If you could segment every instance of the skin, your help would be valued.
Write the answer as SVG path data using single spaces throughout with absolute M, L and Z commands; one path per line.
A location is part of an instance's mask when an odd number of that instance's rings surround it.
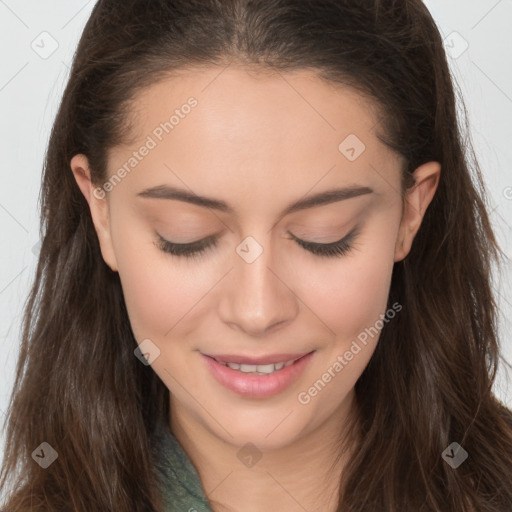
M 105 263 L 119 273 L 133 331 L 138 343 L 149 337 L 161 352 L 151 365 L 171 392 L 171 429 L 191 459 L 215 511 L 309 510 L 335 511 L 339 481 L 347 456 L 330 472 L 335 454 L 332 446 L 343 430 L 343 423 L 354 411 L 354 386 L 371 357 L 380 336 L 370 337 L 359 353 L 307 405 L 298 402 L 298 393 L 311 387 L 364 330 L 371 327 L 386 313 L 393 264 L 406 257 L 439 183 L 440 164 L 430 161 L 415 169 L 416 183 L 403 203 L 399 190 L 402 159 L 376 138 L 378 126 L 375 106 L 351 89 L 320 80 L 311 70 L 273 75 L 232 66 L 224 68 L 190 69 L 151 86 L 136 97 L 136 143 L 110 150 L 108 170 L 110 177 L 164 120 L 193 95 L 199 103 L 103 200 L 95 196 L 86 155 L 75 155 L 70 164 L 77 183 L 88 202 Z M 261 355 L 281 352 L 298 354 L 315 349 L 315 357 L 295 384 L 277 395 L 264 399 L 243 398 L 217 383 L 204 365 L 200 352 Z M 136 197 L 141 190 L 164 183 L 228 202 L 235 214 L 221 212 L 176 200 Z M 374 193 L 279 216 L 287 205 L 310 194 L 355 184 L 372 188 Z M 187 243 L 219 234 L 218 244 L 195 261 L 162 252 L 154 243 L 158 234 L 169 241 Z M 361 228 L 351 251 L 340 257 L 327 258 L 312 254 L 291 239 L 289 233 L 305 241 L 329 243 L 340 239 L 359 223 Z M 355 161 L 349 161 L 337 148 L 349 134 L 356 134 L 367 148 Z M 258 241 L 264 252 L 249 264 L 234 251 L 248 235 Z M 263 457 L 249 468 L 236 455 L 247 442 L 253 442 Z

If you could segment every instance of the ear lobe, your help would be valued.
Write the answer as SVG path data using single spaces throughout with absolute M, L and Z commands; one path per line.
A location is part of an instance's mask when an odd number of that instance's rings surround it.
M 112 270 L 117 271 L 117 264 L 113 248 L 110 229 L 109 216 L 109 207 L 105 191 L 100 187 L 95 186 L 91 180 L 91 173 L 88 160 L 86 156 L 82 154 L 77 154 L 71 159 L 70 166 L 78 186 L 88 203 L 92 219 L 98 238 L 101 250 L 102 256 L 105 262 Z
M 414 172 L 416 184 L 410 188 L 405 197 L 404 209 L 395 247 L 395 262 L 402 260 L 409 254 L 414 239 L 421 225 L 427 208 L 431 202 L 439 185 L 440 178 L 441 166 L 438 162 L 430 161 L 418 167 Z

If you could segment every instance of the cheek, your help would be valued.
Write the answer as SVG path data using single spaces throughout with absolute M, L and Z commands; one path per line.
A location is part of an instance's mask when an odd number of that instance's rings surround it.
M 319 317 L 335 334 L 338 339 L 345 340 L 353 339 L 367 328 L 373 325 L 386 310 L 393 267 L 394 243 L 393 233 L 375 230 L 360 237 L 354 251 L 331 263 L 319 263 L 316 268 L 311 268 L 308 272 L 309 277 L 301 293 L 314 308 Z
M 199 300 L 204 292 L 204 277 L 193 269 L 198 267 L 178 265 L 172 258 L 159 250 L 145 232 L 142 236 L 127 232 L 125 237 L 119 237 L 119 242 L 115 248 L 119 274 L 129 318 L 135 337 L 139 343 L 143 338 L 162 339 L 167 335 L 171 336 L 175 327 L 183 335 L 182 329 L 187 325 L 187 321 L 181 321 Z M 134 252 L 133 247 L 139 247 Z
M 367 365 L 376 347 L 383 324 L 382 319 L 386 311 L 393 267 L 394 241 L 392 233 L 367 234 L 365 243 L 360 245 L 361 250 L 343 258 L 336 264 L 318 268 L 313 279 L 308 282 L 310 289 L 301 291 L 308 298 L 319 318 L 330 330 L 332 343 L 326 345 L 319 369 L 300 391 L 297 397 L 300 404 L 314 407 L 316 421 L 321 423 L 338 408 L 352 389 Z

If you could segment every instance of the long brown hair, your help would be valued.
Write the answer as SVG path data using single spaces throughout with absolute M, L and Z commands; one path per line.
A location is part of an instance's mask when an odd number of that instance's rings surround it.
M 107 176 L 107 150 L 130 139 L 129 109 L 135 94 L 173 71 L 196 65 L 248 64 L 282 72 L 309 67 L 331 82 L 346 84 L 376 101 L 382 110 L 387 144 L 405 158 L 402 193 L 411 183 L 411 171 L 431 159 L 442 165 L 439 187 L 406 259 L 395 264 L 388 303 L 404 305 L 401 313 L 383 328 L 374 355 L 355 386 L 363 433 L 340 483 L 339 512 L 410 512 L 447 511 L 510 512 L 512 508 L 512 414 L 491 392 L 500 356 L 497 335 L 497 307 L 491 285 L 491 267 L 502 255 L 490 225 L 485 187 L 471 145 L 465 140 L 457 118 L 454 88 L 438 28 L 421 0 L 101 0 L 97 1 L 79 43 L 46 154 L 41 194 L 41 247 L 35 280 L 25 307 L 21 348 L 5 428 L 6 446 L 0 484 L 9 497 L 4 506 L 10 511 L 160 511 L 153 438 L 158 421 L 169 419 L 169 391 L 155 373 L 133 356 L 137 344 L 131 330 L 118 274 L 111 271 L 103 261 L 89 208 L 70 170 L 70 159 L 79 152 L 88 156 L 94 184 L 103 184 Z M 31 459 L 32 452 L 44 441 L 56 450 L 59 460 L 44 470 Z M 456 470 L 443 460 L 442 452 L 455 441 L 470 455 Z

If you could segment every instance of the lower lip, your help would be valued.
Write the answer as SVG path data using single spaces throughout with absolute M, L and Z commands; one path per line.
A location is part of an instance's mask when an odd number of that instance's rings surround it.
M 265 398 L 275 395 L 284 390 L 297 380 L 312 359 L 314 351 L 299 359 L 291 365 L 268 375 L 258 375 L 239 371 L 223 365 L 211 357 L 201 354 L 216 380 L 227 388 L 242 396 L 257 398 Z

